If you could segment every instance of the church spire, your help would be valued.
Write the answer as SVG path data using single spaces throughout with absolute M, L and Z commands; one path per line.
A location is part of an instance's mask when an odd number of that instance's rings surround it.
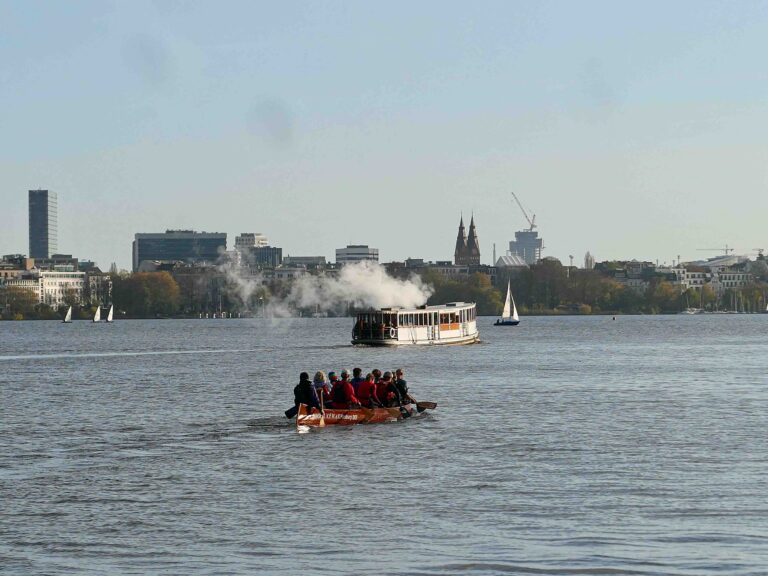
M 480 248 L 474 221 L 474 216 L 472 215 L 470 224 L 469 233 L 466 243 L 466 263 L 470 265 L 480 265 Z
M 454 257 L 454 262 L 457 264 L 463 263 L 466 254 L 467 248 L 467 237 L 465 232 L 465 228 L 463 222 L 463 216 L 462 214 L 460 221 L 456 243 Z

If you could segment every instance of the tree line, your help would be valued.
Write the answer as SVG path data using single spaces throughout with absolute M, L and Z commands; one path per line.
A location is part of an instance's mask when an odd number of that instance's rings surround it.
M 509 279 L 519 312 L 523 314 L 587 314 L 606 313 L 645 314 L 676 313 L 689 307 L 716 310 L 765 311 L 768 292 L 768 266 L 754 268 L 755 281 L 744 288 L 726 290 L 719 298 L 710 286 L 705 284 L 700 290 L 681 291 L 680 287 L 659 276 L 649 277 L 647 287 L 639 291 L 595 270 L 566 268 L 558 260 L 545 260 L 510 277 L 502 273 L 495 278 L 481 273 L 459 278 L 448 278 L 429 268 L 422 273 L 422 280 L 434 288 L 428 304 L 437 304 L 455 301 L 476 302 L 479 315 L 500 315 Z M 224 311 L 231 314 L 258 313 L 259 308 L 269 303 L 270 298 L 286 295 L 291 282 L 283 281 L 260 287 L 245 295 L 223 274 L 213 269 L 204 273 L 174 276 L 168 272 L 155 272 L 112 274 L 112 297 L 118 318 L 192 317 Z M 57 309 L 39 303 L 33 290 L 12 286 L 0 287 L 0 307 L 3 319 L 55 319 L 63 317 L 68 306 L 72 305 L 74 318 L 92 318 L 96 303 L 80 303 L 78 294 L 73 291 L 64 295 L 62 305 Z

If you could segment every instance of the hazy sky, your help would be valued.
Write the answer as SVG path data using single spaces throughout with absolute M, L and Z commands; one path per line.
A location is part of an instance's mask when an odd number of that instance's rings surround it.
M 133 233 L 182 228 L 228 233 L 230 248 L 238 232 L 262 232 L 286 254 L 335 256 L 334 249 L 355 242 L 378 247 L 383 261 L 417 258 L 451 260 L 459 216 L 475 212 L 484 263 L 491 263 L 493 242 L 500 256 L 525 220 L 509 194 L 513 190 L 536 217 L 546 254 L 581 264 L 588 249 L 599 259 L 694 259 L 719 254 L 696 249 L 731 245 L 743 254 L 768 245 L 766 218 L 768 211 L 768 2 L 391 2 L 229 2 L 157 1 L 33 2 L 0 0 L 0 253 L 28 252 L 27 189 L 48 188 L 59 195 L 59 251 L 130 269 Z

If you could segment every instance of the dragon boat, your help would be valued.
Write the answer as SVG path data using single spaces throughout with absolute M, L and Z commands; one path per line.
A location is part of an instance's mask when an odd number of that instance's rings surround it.
M 380 423 L 400 421 L 418 414 L 429 409 L 435 409 L 437 404 L 433 402 L 418 402 L 406 404 L 400 407 L 390 407 L 339 409 L 325 408 L 323 415 L 316 408 L 312 408 L 300 403 L 296 417 L 297 430 L 303 426 L 314 427 L 323 427 L 333 425 L 347 425 Z

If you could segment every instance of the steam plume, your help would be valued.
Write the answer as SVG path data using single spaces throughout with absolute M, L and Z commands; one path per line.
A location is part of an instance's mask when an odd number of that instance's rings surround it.
M 287 294 L 279 295 L 268 292 L 262 276 L 246 276 L 235 266 L 228 263 L 219 267 L 228 280 L 230 293 L 245 309 L 255 313 L 257 306 L 262 306 L 269 315 L 275 317 L 293 316 L 299 308 L 322 312 L 344 313 L 348 307 L 360 308 L 397 306 L 410 308 L 425 304 L 432 292 L 432 288 L 415 275 L 405 280 L 389 276 L 383 266 L 374 262 L 364 261 L 344 266 L 336 277 L 307 275 L 295 280 Z

